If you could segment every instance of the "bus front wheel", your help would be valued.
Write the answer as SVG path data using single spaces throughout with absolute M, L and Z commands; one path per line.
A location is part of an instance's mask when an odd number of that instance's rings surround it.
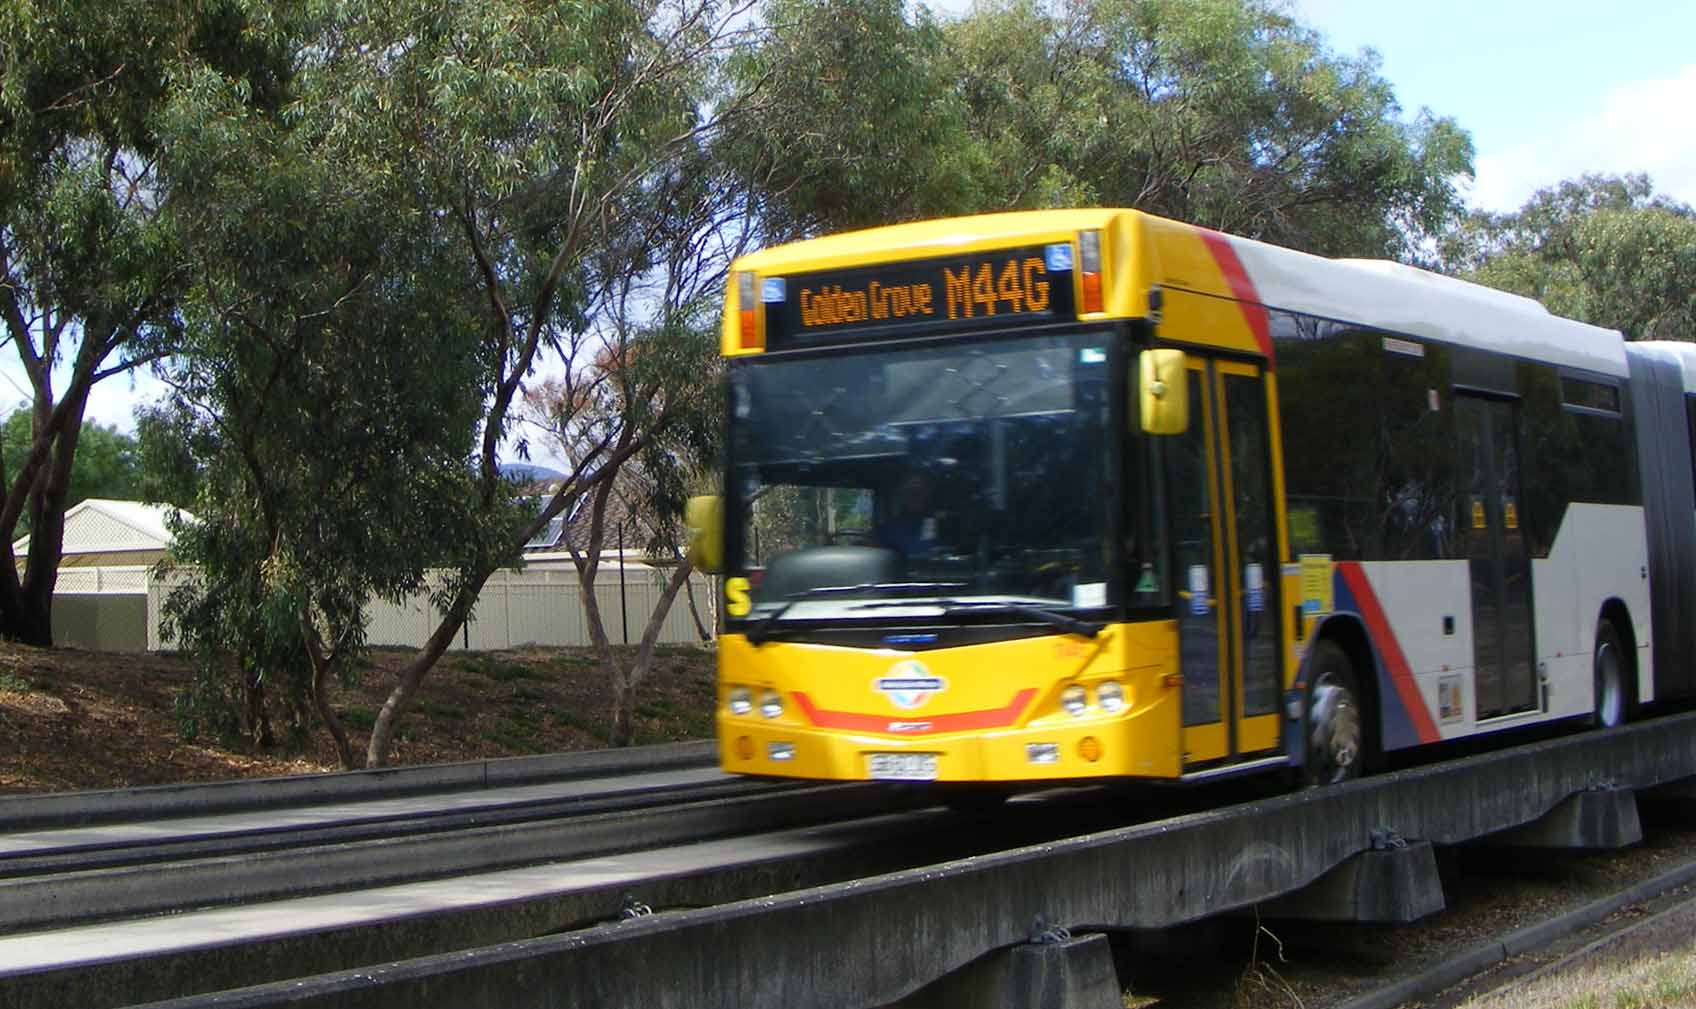
M 1346 653 L 1333 641 L 1323 640 L 1316 643 L 1309 671 L 1309 681 L 1306 693 L 1305 750 L 1306 781 L 1312 785 L 1334 784 L 1360 777 L 1363 768 L 1365 752 L 1365 733 L 1360 691 L 1352 663 Z

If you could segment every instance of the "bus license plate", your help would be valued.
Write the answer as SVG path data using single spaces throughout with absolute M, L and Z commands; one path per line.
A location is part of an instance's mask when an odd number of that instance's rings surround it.
M 937 755 L 933 753 L 871 753 L 869 757 L 869 775 L 872 780 L 931 781 L 937 777 Z

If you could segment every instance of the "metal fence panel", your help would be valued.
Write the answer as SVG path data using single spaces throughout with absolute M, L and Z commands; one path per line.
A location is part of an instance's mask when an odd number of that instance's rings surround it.
M 454 649 L 494 650 L 531 644 L 554 647 L 586 647 L 591 644 L 585 608 L 575 570 L 539 569 L 495 574 L 485 586 L 470 621 L 450 646 Z M 60 593 L 70 595 L 106 592 L 117 598 L 135 597 L 134 613 L 122 619 L 145 622 L 125 639 L 137 641 L 132 647 L 162 650 L 176 646 L 164 640 L 160 629 L 164 600 L 174 586 L 193 575 L 181 571 L 162 581 L 145 570 L 86 568 L 69 578 L 61 571 Z M 600 569 L 595 589 L 608 637 L 615 644 L 637 643 L 671 573 L 663 569 L 631 565 L 624 570 L 622 593 L 617 565 Z M 397 604 L 378 600 L 367 607 L 367 643 L 374 646 L 421 648 L 440 619 L 426 591 Z M 700 640 L 685 592 L 680 589 L 662 623 L 659 643 L 692 643 Z M 715 580 L 694 572 L 689 578 L 703 622 L 711 629 Z M 79 641 L 94 632 L 78 630 Z M 116 629 L 102 634 L 124 634 Z

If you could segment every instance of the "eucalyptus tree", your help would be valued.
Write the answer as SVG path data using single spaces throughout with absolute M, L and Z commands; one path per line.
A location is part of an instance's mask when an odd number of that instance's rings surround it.
M 1535 298 L 1557 313 L 1623 331 L 1629 339 L 1696 340 L 1696 210 L 1656 192 L 1650 179 L 1642 174 L 1619 176 L 1589 174 L 1539 190 L 1518 210 L 1505 213 L 1477 212 L 1451 236 L 1445 247 L 1451 268 L 1479 282 Z
M 749 36 L 728 69 L 755 98 L 757 113 L 746 116 L 726 140 L 726 156 L 739 168 L 753 215 L 766 242 L 993 207 L 997 194 L 983 192 L 983 180 L 998 169 L 968 121 L 972 111 L 963 101 L 943 27 L 925 6 L 899 0 L 765 0 L 758 12 L 762 31 Z
M 716 461 L 722 402 L 717 336 L 720 303 L 730 260 L 750 242 L 754 224 L 733 181 L 738 168 L 712 151 L 700 149 L 621 199 L 620 217 L 631 225 L 590 263 L 595 288 L 603 292 L 591 331 L 599 345 L 589 361 L 528 393 L 524 412 L 578 471 L 605 444 L 614 448 L 578 514 L 585 542 L 566 537 L 582 588 L 587 628 L 612 692 L 612 741 L 618 746 L 632 743 L 636 692 L 648 674 L 664 619 L 694 568 L 682 550 L 684 501 Z M 607 539 L 609 506 L 616 498 L 641 533 L 640 542 L 651 556 L 669 555 L 676 560 L 640 633 L 636 652 L 627 658 L 614 651 L 595 589 Z M 640 443 L 635 454 L 621 450 Z
M 733 0 L 619 0 L 589 5 L 403 1 L 348 19 L 344 32 L 387 58 L 350 65 L 342 90 L 362 105 L 360 128 L 375 148 L 393 151 L 395 170 L 406 176 L 420 212 L 452 224 L 454 255 L 477 279 L 483 400 L 478 441 L 469 452 L 473 487 L 460 499 L 466 536 L 443 561 L 450 570 L 440 597 L 440 619 L 416 658 L 400 674 L 375 722 L 366 756 L 371 765 L 385 764 L 396 720 L 471 613 L 479 591 L 492 573 L 518 561 L 522 544 L 676 421 L 676 398 L 662 396 L 637 415 L 641 425 L 601 427 L 578 464 L 535 514 L 519 507 L 496 462 L 509 436 L 525 451 L 518 410 L 532 373 L 577 374 L 602 347 L 591 322 L 607 296 L 592 262 L 631 230 L 632 197 L 701 148 L 740 107 L 738 94 L 714 89 L 717 68 L 745 20 Z M 659 338 L 646 353 L 658 361 Z
M 971 123 L 998 167 L 988 200 L 1018 206 L 1072 203 L 1123 205 L 1321 254 L 1416 257 L 1463 212 L 1455 183 L 1471 174 L 1472 142 L 1453 120 L 1422 111 L 1406 119 L 1373 53 L 1346 56 L 1328 50 L 1322 38 L 1270 0 L 983 0 L 947 29 Z
M 771 235 L 783 237 L 948 213 L 1087 204 L 1123 205 L 1324 254 L 1425 258 L 1431 241 L 1463 213 L 1456 182 L 1471 173 L 1472 143 L 1454 121 L 1424 112 L 1405 117 L 1373 54 L 1341 56 L 1271 0 L 981 0 L 959 17 L 937 21 L 922 8 L 896 0 L 769 0 L 763 10 L 772 32 L 737 65 L 746 78 L 770 79 L 759 135 L 749 140 L 744 158 Z
M 329 731 L 344 767 L 356 765 L 355 749 L 328 697 L 331 684 L 350 675 L 365 640 L 364 606 L 375 597 L 399 602 L 426 587 L 431 561 L 459 543 L 461 499 L 472 482 L 463 462 L 483 398 L 472 274 L 452 255 L 444 222 L 410 207 L 411 190 L 377 151 L 344 141 L 348 109 L 333 92 L 336 46 L 302 46 L 285 105 L 277 114 L 255 114 L 237 82 L 206 70 L 182 75 L 161 118 L 165 167 L 184 206 L 179 223 L 198 253 L 182 297 L 179 351 L 159 369 L 172 390 L 168 405 L 148 419 L 148 442 L 178 447 L 165 471 L 191 476 L 193 520 L 175 522 L 176 558 L 190 572 L 166 599 L 165 630 L 200 659 L 198 681 L 182 706 L 185 721 L 268 741 L 274 706 L 300 729 L 313 713 Z M 322 23 L 307 18 L 295 26 L 303 41 L 321 39 Z
M 111 426 L 85 422 L 79 434 L 78 445 L 68 482 L 66 505 L 72 506 L 88 498 L 140 499 L 144 483 L 142 456 L 135 437 Z M 32 412 L 21 407 L 13 412 L 0 427 L 0 464 L 14 472 L 34 441 Z M 20 523 L 27 530 L 27 513 Z
M 30 392 L 31 439 L 26 450 L 7 457 L 0 484 L 0 634 L 36 644 L 51 644 L 51 598 L 63 541 L 63 518 L 88 399 L 93 386 L 166 353 L 178 326 L 175 308 L 188 255 L 177 239 L 172 192 L 160 173 L 155 117 L 173 75 L 200 66 L 242 82 L 245 102 L 260 107 L 273 99 L 284 66 L 273 44 L 271 5 L 185 0 L 145 4 L 94 4 L 63 0 L 0 4 L 0 318 Z M 11 544 L 26 515 L 31 536 L 21 570 Z

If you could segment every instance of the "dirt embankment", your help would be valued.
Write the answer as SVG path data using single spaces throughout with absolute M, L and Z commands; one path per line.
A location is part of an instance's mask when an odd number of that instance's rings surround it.
M 235 740 L 183 738 L 173 701 L 194 676 L 191 658 L 171 654 L 91 652 L 0 644 L 0 793 L 76 790 L 320 772 L 337 769 L 333 748 L 322 729 L 261 749 Z M 438 663 L 399 726 L 391 762 L 410 764 L 591 749 L 607 746 L 612 692 L 591 651 L 580 649 L 528 648 L 494 652 L 452 652 Z M 704 738 L 712 733 L 714 655 L 706 649 L 681 646 L 659 648 L 651 673 L 637 694 L 637 743 Z M 335 703 L 362 756 L 367 732 L 411 651 L 380 650 L 362 667 L 357 685 L 338 689 Z

